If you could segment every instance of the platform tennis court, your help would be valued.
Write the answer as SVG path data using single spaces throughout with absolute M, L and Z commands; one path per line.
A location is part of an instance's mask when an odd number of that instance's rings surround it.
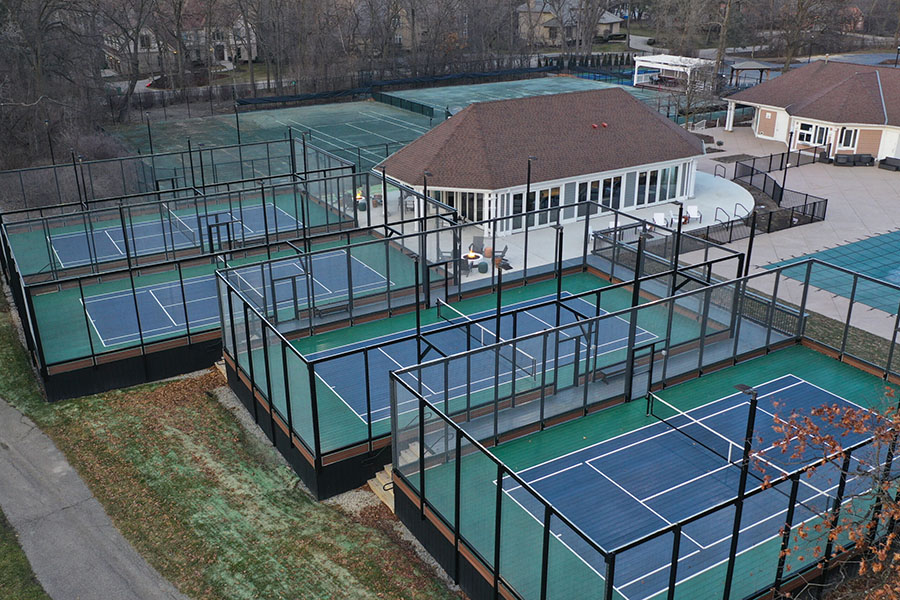
M 387 372 L 434 359 L 497 343 L 496 320 L 491 319 L 467 326 L 472 320 L 493 315 L 496 311 L 483 311 L 466 315 L 447 305 L 438 306 L 439 322 L 421 328 L 426 342 L 421 356 L 415 339 L 397 343 L 392 342 L 415 334 L 415 329 L 402 331 L 308 355 L 308 359 L 317 361 L 352 350 L 378 345 L 377 351 L 369 352 L 369 368 L 374 372 Z M 503 364 L 499 378 L 495 376 L 494 364 L 489 361 L 474 361 L 467 367 L 461 363 L 454 364 L 449 376 L 455 385 L 445 390 L 443 373 L 424 374 L 421 385 L 423 395 L 433 401 L 453 403 L 469 394 L 492 391 L 496 385 L 510 385 L 514 371 L 516 379 L 531 388 L 538 383 L 545 350 L 538 336 L 522 342 L 515 351 L 502 351 L 500 358 Z M 316 373 L 329 390 L 361 420 L 366 423 L 370 408 L 372 423 L 390 419 L 390 398 L 389 381 L 384 377 L 369 382 L 368 404 L 365 378 L 346 377 L 348 373 L 365 373 L 364 357 L 359 353 L 329 361 L 317 362 Z M 520 337 L 556 326 L 557 305 L 531 306 L 551 301 L 556 296 L 545 296 L 503 307 L 505 311 L 526 308 L 518 317 L 516 334 Z M 610 353 L 627 347 L 628 321 L 616 318 L 607 321 L 598 338 L 600 342 L 592 353 Z M 547 370 L 574 363 L 576 355 L 574 344 L 570 344 L 565 352 L 546 359 Z M 579 298 L 565 304 L 584 314 L 595 315 L 596 307 L 588 301 Z M 500 341 L 513 338 L 512 321 L 501 319 Z M 560 326 L 575 323 L 580 317 L 570 310 L 560 310 Z M 638 327 L 637 344 L 655 340 L 657 335 Z M 400 403 L 399 414 L 415 409 L 415 403 Z M 416 388 L 420 383 L 411 373 L 406 378 Z M 586 343 L 580 338 L 581 348 L 577 356 L 585 356 Z M 445 331 L 434 331 L 449 324 L 459 326 Z
M 659 398 L 653 410 L 658 419 L 636 429 L 522 470 L 516 473 L 605 549 L 615 549 L 734 497 L 737 493 L 744 436 L 748 417 L 749 397 L 738 391 L 684 413 Z M 789 465 L 773 444 L 784 436 L 773 431 L 772 425 L 791 410 L 808 415 L 812 408 L 824 405 L 858 408 L 854 403 L 792 374 L 754 386 L 759 395 L 752 465 L 747 488 L 758 487 L 766 476 L 775 479 L 818 458 L 811 447 Z M 677 583 L 687 582 L 727 560 L 734 512 L 722 511 L 683 528 Z M 671 538 L 644 544 L 622 554 L 616 564 L 615 590 L 627 600 L 650 598 L 668 588 Z M 788 496 L 782 495 L 783 502 L 772 502 L 771 494 L 758 494 L 745 502 L 738 555 L 774 538 L 785 517 Z M 826 512 L 833 501 L 839 481 L 839 467 L 825 464 L 808 477 L 801 477 L 793 524 L 811 520 Z M 552 533 L 602 579 L 605 564 L 567 529 Z M 539 522 L 543 522 L 543 507 L 512 480 L 504 480 L 504 492 Z M 846 495 L 865 491 L 865 476 L 858 460 L 847 483 Z M 866 438 L 860 434 L 851 433 L 839 439 L 847 447 Z M 840 435 L 844 431 L 837 426 L 825 426 L 822 432 Z M 603 499 L 603 511 L 585 498 Z
M 86 296 L 84 300 L 85 309 L 96 336 L 104 348 L 136 343 L 142 339 L 146 341 L 185 332 L 187 322 L 193 330 L 219 325 L 218 297 L 214 273 L 176 281 L 165 282 L 136 288 L 135 294 L 131 290 Z M 269 290 L 263 284 L 263 273 L 250 268 L 240 272 L 242 288 L 252 301 L 271 306 L 273 297 L 279 310 L 292 311 L 296 305 L 294 299 L 299 298 L 300 306 L 306 306 L 307 294 L 305 279 L 306 269 L 300 258 L 275 263 L 272 268 L 275 280 Z M 317 302 L 340 299 L 347 296 L 349 289 L 345 272 L 347 259 L 344 250 L 315 255 L 313 262 L 313 293 Z M 352 283 L 355 295 L 386 288 L 387 278 L 356 257 L 352 257 Z M 140 317 L 140 323 L 135 312 L 135 303 Z
M 50 229 L 47 239 L 59 268 L 65 268 L 101 262 L 123 259 L 129 254 L 138 255 L 152 254 L 193 247 L 209 248 L 228 242 L 263 236 L 268 232 L 295 231 L 303 227 L 303 223 L 279 206 L 258 204 L 230 210 L 214 211 L 204 214 L 177 212 L 167 209 L 163 210 L 159 219 L 128 224 L 128 241 L 121 225 L 91 227 L 89 231 L 76 231 L 64 233 L 54 233 Z
M 794 258 L 770 264 L 766 268 L 775 268 L 796 263 L 808 258 L 813 258 L 897 285 L 900 284 L 900 268 L 896 259 L 900 254 L 900 231 L 891 232 Z M 852 293 L 857 301 L 892 315 L 897 313 L 900 306 L 900 292 L 893 293 L 887 287 L 860 280 L 854 288 L 853 276 L 836 270 L 813 267 L 810 279 L 810 284 L 839 296 L 850 298 Z M 805 269 L 787 269 L 785 275 L 800 280 L 805 279 Z

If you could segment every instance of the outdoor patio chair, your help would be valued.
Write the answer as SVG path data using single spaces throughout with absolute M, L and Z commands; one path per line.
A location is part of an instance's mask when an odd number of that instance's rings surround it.
M 407 197 L 404 201 L 404 209 L 407 211 L 414 212 L 416 208 L 416 199 L 413 197 Z
M 653 221 L 656 226 L 664 227 L 668 227 L 668 222 L 663 212 L 658 212 L 653 214 Z
M 686 207 L 688 215 L 690 220 L 696 219 L 699 223 L 702 223 L 702 214 L 699 209 L 697 205 L 688 205 Z
M 853 162 L 854 166 L 874 166 L 875 162 L 874 157 L 870 154 L 853 154 Z
M 836 166 L 853 166 L 853 161 L 851 155 L 843 154 L 837 154 L 834 158 L 833 164 Z
M 829 155 L 828 151 L 821 151 L 819 154 L 819 162 L 824 162 L 829 164 L 832 163 L 832 159 Z
M 479 254 L 484 254 L 484 236 L 474 236 L 472 244 L 470 244 L 469 249 Z

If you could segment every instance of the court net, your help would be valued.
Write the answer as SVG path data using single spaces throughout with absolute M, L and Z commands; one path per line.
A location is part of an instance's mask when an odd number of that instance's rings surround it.
M 706 424 L 681 410 L 649 391 L 648 396 L 648 413 L 674 430 L 727 461 L 730 465 L 740 468 L 743 458 L 743 447 Z M 748 475 L 761 483 L 766 483 L 766 474 L 770 469 L 776 472 L 768 473 L 773 479 L 788 472 L 751 451 L 749 458 L 750 462 Z M 817 513 L 823 511 L 823 506 L 814 506 L 814 503 L 798 499 L 798 503 Z M 773 488 L 784 496 L 789 497 L 788 493 L 777 487 Z M 820 501 L 831 496 L 822 492 L 823 497 Z
M 163 206 L 167 212 L 170 228 L 174 228 L 195 245 L 199 243 L 197 232 L 192 228 L 188 224 L 166 205 Z
M 651 392 L 648 395 L 648 414 L 653 416 L 668 426 L 732 464 L 739 465 L 743 457 L 743 447 L 734 442 L 704 423 L 681 410 Z
M 437 304 L 437 313 L 440 318 L 451 324 L 464 326 L 467 334 L 482 346 L 487 346 L 499 343 L 498 352 L 499 356 L 505 360 L 514 368 L 531 378 L 535 378 L 537 374 L 537 359 L 520 348 L 514 348 L 509 342 L 463 313 L 454 308 L 439 298 Z

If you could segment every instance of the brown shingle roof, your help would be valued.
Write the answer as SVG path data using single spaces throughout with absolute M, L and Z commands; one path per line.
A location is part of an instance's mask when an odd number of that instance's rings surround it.
M 900 103 L 895 100 L 900 97 L 900 70 L 894 68 L 847 63 L 818 61 L 792 70 L 773 79 L 733 95 L 728 99 L 784 108 L 791 115 L 838 123 L 851 123 L 900 125 Z
M 382 162 L 389 175 L 410 184 L 421 183 L 424 170 L 430 171 L 429 186 L 493 190 L 525 184 L 527 156 L 538 157 L 532 166 L 532 182 L 540 182 L 695 156 L 703 154 L 703 145 L 700 140 L 619 88 L 611 88 L 472 104 Z

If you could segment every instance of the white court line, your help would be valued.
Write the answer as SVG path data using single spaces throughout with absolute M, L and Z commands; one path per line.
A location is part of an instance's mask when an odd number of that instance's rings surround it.
M 605 576 L 599 572 L 566 542 L 562 539 L 562 534 L 552 533 L 556 540 L 561 544 L 582 562 L 603 581 L 606 581 Z M 504 488 L 503 492 L 527 514 L 543 527 L 545 525 L 540 520 L 527 509 L 508 491 Z M 624 594 L 619 587 L 614 585 L 613 588 L 624 600 L 629 600 L 627 595 Z M 497 485 L 496 479 L 493 484 Z
M 391 355 L 386 352 L 381 348 L 377 349 L 401 369 L 406 368 L 402 364 L 395 360 Z M 416 381 L 429 391 L 432 396 L 437 394 L 433 390 L 422 381 L 417 378 L 413 377 Z
M 376 113 L 367 111 L 360 111 L 360 115 L 365 115 L 371 119 L 384 122 L 395 126 L 399 126 L 412 132 L 421 135 L 429 131 L 429 128 L 418 124 L 408 122 L 398 118 L 388 115 L 380 115 Z
M 652 427 L 661 427 L 660 421 L 654 421 L 638 428 L 631 430 L 584 447 L 542 462 L 517 472 L 519 476 L 528 471 L 561 459 L 613 441 L 636 433 Z M 712 401 L 706 404 L 696 407 L 689 412 L 696 411 L 741 394 L 742 393 L 738 392 Z M 783 375 L 755 386 L 758 388 L 788 377 L 797 377 L 790 375 Z
M 287 120 L 302 129 L 314 132 L 321 137 L 326 138 L 330 138 L 337 141 L 328 142 L 338 147 L 332 149 L 322 148 L 333 155 L 333 150 L 341 150 L 349 147 L 353 147 L 352 143 L 347 142 L 341 138 L 325 133 L 315 128 L 306 125 L 292 118 Z M 381 160 L 383 157 L 376 153 L 360 147 L 361 152 L 372 154 Z M 276 119 L 274 120 L 285 127 L 292 127 L 288 124 Z M 315 140 L 310 139 L 310 144 L 315 145 Z
M 399 140 L 380 134 L 352 124 L 353 123 L 344 123 L 344 125 L 348 126 L 371 135 L 382 138 L 389 141 L 391 143 L 397 143 Z
M 169 319 L 173 326 L 178 326 L 178 324 L 167 311 L 164 305 L 163 305 L 155 294 L 152 288 L 148 290 L 149 293 L 157 303 L 163 311 L 167 318 Z
M 110 234 L 109 230 L 108 228 L 103 231 L 114 246 L 121 256 L 125 254 L 115 241 Z
M 79 297 L 79 302 L 81 303 L 90 323 L 91 323 L 100 342 L 104 347 L 108 347 L 103 337 L 100 333 L 90 313 L 83 300 Z
M 629 491 L 589 462 L 583 463 L 595 471 L 639 504 L 663 521 L 668 525 L 674 524 L 652 508 L 644 503 Z M 702 549 L 702 545 L 691 537 L 682 531 L 682 536 L 686 538 Z
M 47 240 L 48 245 L 52 250 L 56 258 L 60 265 L 60 268 L 65 268 L 66 266 L 61 259 L 57 250 L 53 244 L 49 236 L 44 236 Z

